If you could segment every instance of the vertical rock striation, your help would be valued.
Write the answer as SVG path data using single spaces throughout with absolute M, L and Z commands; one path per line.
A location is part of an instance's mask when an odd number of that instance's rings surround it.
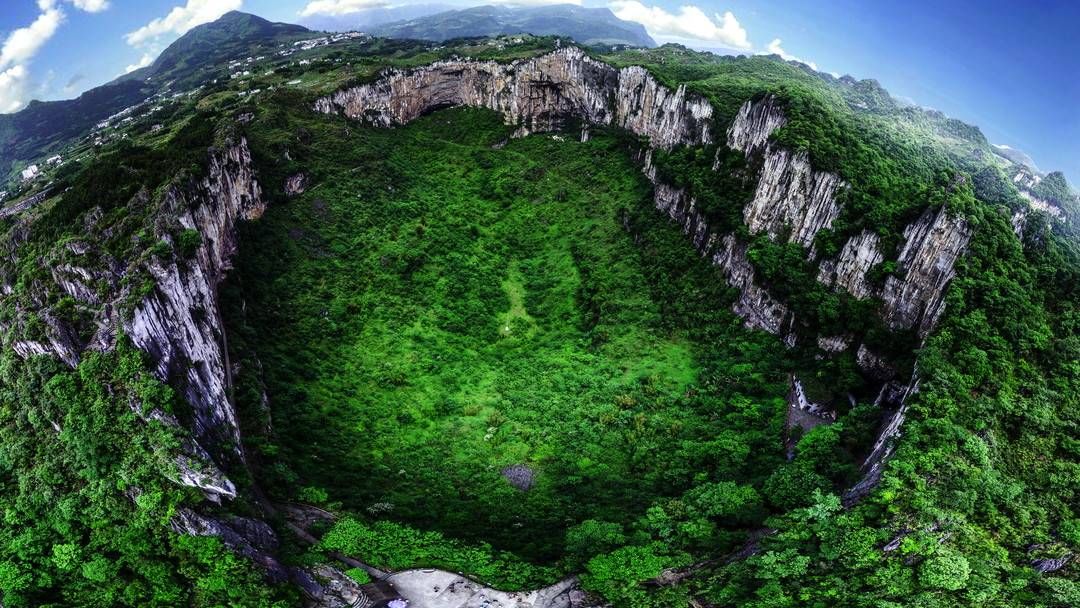
M 902 278 L 891 276 L 887 279 L 882 294 L 882 317 L 891 329 L 916 329 L 921 338 L 925 338 L 933 328 L 944 309 L 945 289 L 955 274 L 954 265 L 965 250 L 971 237 L 971 229 L 963 218 L 952 216 L 942 207 L 937 210 L 927 209 L 917 221 L 904 229 L 904 241 L 897 262 Z
M 183 228 L 198 231 L 202 241 L 192 259 L 149 262 L 149 270 L 155 283 L 153 292 L 136 305 L 134 313 L 125 323 L 125 330 L 138 347 L 150 355 L 159 377 L 173 382 L 193 407 L 196 439 L 205 446 L 221 446 L 220 451 L 243 457 L 235 411 L 227 393 L 229 374 L 225 336 L 217 300 L 217 288 L 230 266 L 230 258 L 236 251 L 235 225 L 239 220 L 259 218 L 265 208 L 245 139 L 211 155 L 208 175 L 200 181 L 183 187 L 173 186 L 166 194 L 165 207 Z
M 870 269 L 883 261 L 884 257 L 879 249 L 879 238 L 877 234 L 865 230 L 848 240 L 836 260 L 823 260 L 820 265 L 817 280 L 827 286 L 834 286 L 845 290 L 859 300 L 875 295 L 873 288 L 867 283 L 866 276 Z
M 755 102 L 749 101 L 744 103 L 728 131 L 727 142 L 730 148 L 741 151 L 749 158 L 762 155 L 762 167 L 754 196 L 744 209 L 744 221 L 753 234 L 765 232 L 774 240 L 787 232 L 789 240 L 810 249 L 819 230 L 829 228 L 842 209 L 835 196 L 847 186 L 836 174 L 812 169 L 806 152 L 793 152 L 768 143 L 772 133 L 787 122 L 779 103 L 771 94 Z
M 841 207 L 834 197 L 845 184 L 835 174 L 813 170 L 805 152 L 793 152 L 768 146 L 766 150 L 758 184 L 753 200 L 744 208 L 744 220 L 752 233 L 765 232 L 774 240 L 787 232 L 789 240 L 810 249 L 819 230 L 829 228 L 841 211 Z
M 735 119 L 727 132 L 727 144 L 730 149 L 742 151 L 749 156 L 754 154 L 764 149 L 772 133 L 787 124 L 787 120 L 779 103 L 775 96 L 769 95 L 756 102 L 748 101 L 742 105 Z
M 652 145 L 666 149 L 678 144 L 711 144 L 712 107 L 703 97 L 687 94 L 684 86 L 673 90 L 659 84 L 645 69 L 634 66 L 619 70 L 590 58 L 579 49 L 568 47 L 531 59 L 504 64 L 466 60 L 441 61 L 415 70 L 389 70 L 377 82 L 343 90 L 315 101 L 314 110 L 326 113 L 341 113 L 377 126 L 401 125 L 436 109 L 453 106 L 483 107 L 502 113 L 508 123 L 519 126 L 518 134 L 556 130 L 562 127 L 568 118 L 576 118 L 591 124 L 617 126 L 649 139 Z

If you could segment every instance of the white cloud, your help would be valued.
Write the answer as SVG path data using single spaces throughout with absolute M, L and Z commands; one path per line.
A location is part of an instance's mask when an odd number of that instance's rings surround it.
M 80 10 L 91 13 L 102 12 L 110 7 L 110 0 L 64 0 Z M 44 12 L 56 8 L 58 3 L 62 0 L 36 0 L 40 10 Z
M 0 112 L 14 112 L 24 107 L 33 88 L 40 94 L 47 94 L 55 74 L 51 69 L 35 88 L 30 85 L 31 74 L 27 66 L 41 48 L 54 36 L 66 16 L 60 7 L 61 1 L 68 2 L 78 9 L 88 12 L 99 12 L 109 8 L 109 0 L 36 0 L 40 13 L 30 25 L 15 29 L 6 37 L 0 50 Z
M 230 11 L 241 8 L 244 0 L 187 0 L 186 5 L 173 7 L 167 15 L 153 20 L 147 24 L 125 35 L 125 39 L 129 45 L 138 47 L 155 41 L 161 37 L 169 35 L 182 35 L 195 26 L 213 21 Z
M 23 108 L 30 93 L 30 75 L 27 64 L 56 32 L 64 17 L 63 13 L 53 5 L 52 0 L 39 0 L 38 6 L 42 11 L 30 25 L 14 30 L 8 35 L 0 49 L 0 112 L 13 112 Z
M 558 4 L 568 4 L 581 5 L 583 0 L 491 0 L 491 4 L 521 6 L 538 6 Z
M 780 38 L 776 38 L 771 41 L 767 47 L 767 53 L 779 55 L 783 59 L 789 61 L 794 61 L 806 64 L 817 72 L 818 68 L 814 62 L 805 60 L 799 57 L 790 54 L 782 48 L 782 41 Z
M 24 65 L 15 65 L 0 73 L 0 113 L 14 112 L 22 108 L 26 102 L 25 98 L 29 74 Z
M 748 50 L 752 48 L 746 31 L 738 21 L 732 12 L 727 11 L 722 15 L 714 14 L 715 21 L 697 6 L 687 5 L 680 7 L 677 15 L 657 6 L 649 7 L 635 0 L 617 0 L 608 4 L 616 16 L 621 19 L 641 23 L 651 35 L 686 39 L 714 43 L 724 47 L 739 50 Z
M 71 0 L 74 6 L 79 9 L 87 12 L 94 13 L 103 11 L 109 8 L 110 4 L 108 0 Z
M 55 33 L 63 18 L 63 14 L 60 10 L 53 8 L 46 8 L 30 25 L 13 31 L 6 39 L 0 51 L 0 69 L 30 60 L 37 52 Z
M 305 17 L 317 15 L 336 16 L 340 16 L 354 13 L 373 8 L 384 6 L 387 4 L 384 0 L 312 0 L 299 13 L 300 16 Z
M 134 64 L 130 64 L 125 68 L 124 73 L 129 73 L 138 69 L 149 66 L 153 62 L 156 55 L 148 52 L 143 54 L 139 61 Z

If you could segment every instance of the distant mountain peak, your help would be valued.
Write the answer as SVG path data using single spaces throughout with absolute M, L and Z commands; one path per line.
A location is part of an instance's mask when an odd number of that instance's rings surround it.
M 449 39 L 521 34 L 566 36 L 585 46 L 622 44 L 632 46 L 655 47 L 656 43 L 641 24 L 619 19 L 607 8 L 588 8 L 570 4 L 560 4 L 534 7 L 482 6 L 447 11 L 373 27 L 369 33 L 384 37 L 444 41 Z
M 199 25 L 191 29 L 167 47 L 148 68 L 134 72 L 127 77 L 156 76 L 178 70 L 183 71 L 220 62 L 250 48 L 254 44 L 271 41 L 276 38 L 302 35 L 310 32 L 307 28 L 298 25 L 272 22 L 256 15 L 237 11 L 230 11 L 214 21 Z
M 1021 150 L 1002 144 L 994 144 L 995 153 L 1012 162 L 1026 167 L 1036 174 L 1040 175 L 1042 173 L 1030 156 Z

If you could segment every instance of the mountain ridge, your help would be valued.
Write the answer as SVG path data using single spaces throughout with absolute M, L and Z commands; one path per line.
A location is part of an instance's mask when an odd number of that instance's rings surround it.
M 564 4 L 534 7 L 482 6 L 448 11 L 414 19 L 384 24 L 371 28 L 370 34 L 395 38 L 411 38 L 438 41 L 460 38 L 521 34 L 569 36 L 580 44 L 587 46 L 622 44 L 633 46 L 655 47 L 656 43 L 641 24 L 618 19 L 608 8 L 585 8 L 575 5 Z

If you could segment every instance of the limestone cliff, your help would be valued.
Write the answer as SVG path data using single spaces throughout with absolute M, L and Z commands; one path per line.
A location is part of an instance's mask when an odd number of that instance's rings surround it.
M 149 354 L 160 378 L 173 381 L 192 406 L 195 416 L 194 436 L 201 442 L 222 448 L 243 457 L 235 412 L 227 393 L 229 377 L 224 328 L 221 323 L 216 291 L 230 265 L 229 260 L 236 250 L 235 225 L 240 220 L 258 218 L 266 208 L 256 179 L 246 141 L 211 155 L 208 175 L 199 182 L 183 187 L 171 187 L 166 194 L 164 209 L 182 228 L 198 231 L 202 241 L 191 260 L 150 261 L 149 270 L 155 284 L 153 292 L 137 305 L 131 318 L 124 322 L 125 330 L 138 347 Z
M 897 260 L 900 276 L 890 276 L 886 281 L 882 295 L 883 305 L 882 314 L 888 326 L 894 329 L 915 329 L 924 339 L 934 327 L 944 308 L 945 288 L 955 274 L 954 265 L 967 246 L 972 231 L 964 219 L 950 215 L 945 208 L 936 210 L 927 209 L 917 221 L 907 226 L 904 231 L 904 242 Z
M 752 233 L 765 232 L 774 240 L 782 234 L 789 234 L 789 240 L 808 248 L 812 247 L 814 238 L 821 229 L 829 228 L 842 209 L 835 197 L 846 185 L 836 174 L 812 169 L 806 152 L 793 152 L 770 143 L 769 139 L 774 131 L 787 123 L 777 98 L 770 95 L 760 100 L 744 103 L 728 131 L 727 142 L 731 149 L 741 151 L 749 158 L 759 155 L 763 157 L 758 183 L 752 200 L 743 210 L 744 220 Z
M 239 220 L 258 218 L 265 206 L 246 141 L 242 140 L 210 152 L 206 176 L 169 185 L 155 214 L 154 238 L 170 245 L 174 252 L 167 256 L 147 255 L 116 261 L 93 243 L 111 228 L 98 226 L 102 213 L 94 208 L 85 216 L 87 239 L 69 242 L 56 250 L 51 272 L 55 287 L 94 313 L 95 334 L 87 341 L 71 326 L 43 309 L 35 312 L 44 322 L 43 338 L 13 340 L 12 349 L 23 357 L 46 354 L 56 356 L 74 368 L 85 350 L 110 350 L 121 330 L 148 356 L 157 376 L 177 389 L 191 405 L 194 423 L 192 437 L 175 457 L 176 471 L 165 472 L 177 482 L 201 489 L 212 501 L 236 497 L 236 489 L 218 466 L 223 457 L 244 459 L 235 414 L 227 392 L 229 378 L 225 336 L 219 315 L 216 290 L 236 249 L 235 225 Z M 198 233 L 200 243 L 194 251 L 181 254 L 173 240 L 174 232 L 185 229 Z M 143 413 L 136 403 L 131 406 L 142 416 L 170 426 L 180 425 L 176 419 L 159 411 Z M 130 202 L 133 209 L 152 204 L 145 188 Z M 31 304 L 45 299 L 30 293 Z M 152 286 L 147 293 L 139 290 L 145 285 Z
M 824 284 L 841 288 L 857 298 L 864 299 L 875 294 L 866 279 L 867 272 L 873 267 L 883 261 L 884 257 L 879 248 L 879 237 L 870 231 L 864 230 L 846 242 L 836 260 L 823 260 L 819 268 L 818 281 Z
M 711 142 L 712 107 L 704 98 L 686 93 L 685 86 L 672 90 L 661 85 L 642 67 L 629 67 L 619 70 L 590 58 L 577 48 L 568 47 L 531 59 L 506 64 L 465 60 L 442 61 L 412 71 L 390 70 L 377 82 L 343 90 L 317 101 L 314 109 L 326 113 L 340 113 L 379 126 L 401 125 L 435 109 L 452 106 L 485 107 L 504 114 L 508 123 L 519 127 L 519 134 L 557 130 L 570 118 L 577 118 L 591 124 L 619 126 L 648 139 L 654 146 L 669 148 L 678 144 L 706 144 Z

